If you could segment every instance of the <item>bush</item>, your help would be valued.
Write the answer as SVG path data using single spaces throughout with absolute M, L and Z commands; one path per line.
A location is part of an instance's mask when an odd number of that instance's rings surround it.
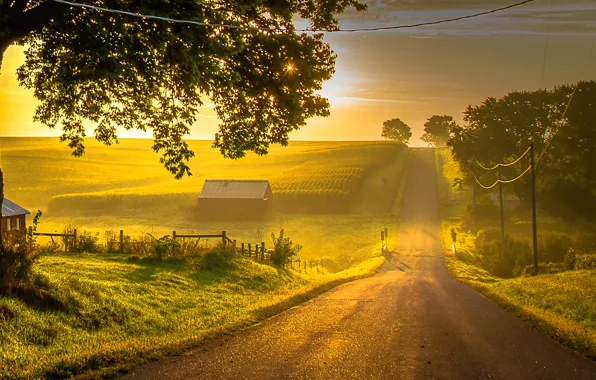
M 235 255 L 235 251 L 234 247 L 230 245 L 224 246 L 220 244 L 212 249 L 206 251 L 203 256 L 199 267 L 203 270 L 211 271 L 225 269 L 231 267 L 231 262 Z
M 572 245 L 572 240 L 568 235 L 560 233 L 547 233 L 543 234 L 539 242 L 539 251 L 541 254 L 541 262 L 548 262 L 559 263 L 564 262 L 565 256 L 571 247 Z
M 563 272 L 568 269 L 565 264 L 560 262 L 556 263 L 548 262 L 550 263 L 539 263 L 539 267 L 538 274 L 551 274 Z M 534 275 L 534 265 L 527 265 L 520 274 L 525 277 Z
M 578 250 L 570 249 L 566 256 L 566 260 L 565 265 L 570 269 L 575 269 L 579 270 L 586 269 L 596 269 L 596 254 L 592 253 L 586 253 Z
M 285 236 L 285 232 L 282 228 L 280 231 L 279 237 L 276 237 L 274 233 L 270 234 L 272 238 L 274 247 L 273 252 L 271 258 L 274 265 L 283 265 L 287 264 L 292 257 L 297 255 L 300 250 L 302 249 L 302 245 L 294 245 L 291 239 Z
M 494 241 L 500 241 L 501 237 L 501 230 L 498 228 L 487 228 L 481 230 L 478 232 L 474 243 L 476 248 L 479 249 L 484 245 L 489 242 Z
M 33 220 L 32 226 L 28 228 L 25 234 L 11 233 L 4 236 L 0 245 L 0 290 L 4 292 L 9 291 L 31 281 L 32 275 L 32 269 L 35 262 L 39 256 L 35 251 L 35 239 L 33 234 L 36 230 L 42 213 L 38 211 Z
M 505 248 L 503 253 L 500 236 L 498 240 L 483 240 L 477 252 L 482 256 L 483 268 L 487 270 L 494 275 L 503 278 L 510 278 L 521 273 L 525 267 L 532 262 L 532 251 L 528 242 L 523 240 L 516 240 L 506 235 Z
M 576 253 L 574 249 L 569 249 L 568 253 L 565 255 L 564 260 L 564 264 L 567 269 L 571 270 L 575 269 L 576 265 Z
M 65 246 L 67 251 L 82 253 L 95 253 L 100 251 L 100 248 L 98 244 L 99 238 L 99 234 L 92 235 L 90 232 L 83 230 L 77 230 L 75 226 L 69 225 L 64 228 L 62 233 L 70 236 L 65 236 L 61 237 L 62 241 Z M 73 235 L 76 230 L 77 231 L 76 240 Z
M 153 240 L 153 257 L 158 260 L 166 260 L 175 257 L 180 250 L 180 243 L 178 242 L 168 235 L 166 235 L 158 239 L 157 239 L 150 234 L 148 234 Z
M 594 254 L 578 254 L 580 255 L 576 255 L 576 258 L 575 269 L 579 270 L 586 269 L 596 269 L 596 255 Z
M 112 230 L 108 230 L 104 232 L 106 244 L 105 247 L 106 253 L 110 253 L 119 252 L 120 248 L 119 234 Z

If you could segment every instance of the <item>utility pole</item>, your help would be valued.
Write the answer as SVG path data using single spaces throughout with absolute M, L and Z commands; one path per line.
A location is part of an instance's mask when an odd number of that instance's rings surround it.
M 503 200 L 502 183 L 502 170 L 500 164 L 498 167 L 499 193 L 500 209 L 501 230 L 502 246 L 502 255 L 506 254 L 505 253 L 506 239 L 505 229 L 504 210 Z
M 538 274 L 539 269 L 538 266 L 538 256 L 537 237 L 536 202 L 536 185 L 535 166 L 534 147 L 534 143 L 533 138 L 530 142 L 530 159 L 531 177 L 532 199 L 532 212 L 533 234 L 533 244 L 534 264 L 534 268 L 535 274 Z
M 472 174 L 473 194 L 473 205 L 472 214 L 474 223 L 476 223 L 477 213 L 476 207 L 477 187 L 475 169 L 475 160 L 476 162 L 475 155 L 472 159 L 471 168 Z

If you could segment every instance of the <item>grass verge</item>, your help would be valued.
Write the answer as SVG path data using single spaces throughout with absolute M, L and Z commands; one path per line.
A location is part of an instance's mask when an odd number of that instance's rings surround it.
M 40 277 L 37 285 L 45 288 L 59 304 L 53 309 L 41 308 L 15 298 L 0 298 L 0 378 L 69 378 L 73 377 L 94 378 L 114 375 L 148 360 L 181 352 L 204 341 L 248 326 L 315 296 L 339 284 L 373 274 L 384 261 L 383 257 L 375 257 L 354 268 L 333 274 L 300 274 L 256 263 L 239 256 L 231 261 L 217 260 L 207 263 L 201 261 L 150 263 L 134 261 L 122 256 L 78 256 L 63 255 L 42 258 L 36 269 Z
M 442 223 L 442 238 L 448 270 L 453 277 L 464 283 L 520 318 L 530 323 L 544 333 L 592 360 L 596 360 L 596 296 L 592 290 L 596 285 L 596 270 L 578 270 L 559 273 L 509 279 L 503 279 L 493 276 L 483 269 L 456 259 L 453 253 L 450 229 L 458 227 L 461 215 L 470 201 L 469 193 L 456 193 L 450 185 L 459 174 L 457 166 L 448 149 L 437 149 L 437 172 L 439 184 L 438 188 Z M 457 238 L 457 248 L 473 253 L 475 234 L 459 230 Z

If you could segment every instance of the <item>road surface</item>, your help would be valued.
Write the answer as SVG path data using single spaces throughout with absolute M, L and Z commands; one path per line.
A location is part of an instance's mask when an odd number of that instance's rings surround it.
M 575 354 L 506 312 L 467 287 L 449 278 L 442 255 L 434 158 L 432 150 L 415 150 L 411 165 L 399 219 L 400 229 L 398 251 L 376 276 L 343 285 L 311 301 L 282 313 L 235 336 L 215 340 L 187 354 L 147 364 L 131 372 L 128 377 L 135 379 L 437 379 L 596 379 L 596 364 Z

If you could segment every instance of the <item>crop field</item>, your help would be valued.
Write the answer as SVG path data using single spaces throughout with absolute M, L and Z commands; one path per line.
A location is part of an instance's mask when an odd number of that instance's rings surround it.
M 283 228 L 294 241 L 304 246 L 301 257 L 309 259 L 323 259 L 331 270 L 342 270 L 380 253 L 379 231 L 384 227 L 394 230 L 410 154 L 404 146 L 382 142 L 294 142 L 287 148 L 273 147 L 268 156 L 260 157 L 254 155 L 235 161 L 225 159 L 205 141 L 190 141 L 197 156 L 189 163 L 194 176 L 176 180 L 160 165 L 158 155 L 152 152 L 150 140 L 122 140 L 119 145 L 108 147 L 89 141 L 83 158 L 72 157 L 68 148 L 54 139 L 42 138 L 1 138 L 0 142 L 2 166 L 5 174 L 6 197 L 32 211 L 40 209 L 44 212 L 40 226 L 42 232 L 61 232 L 64 226 L 72 225 L 98 235 L 101 240 L 106 230 L 123 230 L 130 235 L 149 233 L 158 236 L 178 232 L 215 233 L 225 230 L 230 237 L 241 242 L 270 242 L 270 234 Z M 273 190 L 276 211 L 269 219 L 257 221 L 221 220 L 211 222 L 200 220 L 196 212 L 197 198 L 205 179 L 231 179 L 269 179 Z
M 436 150 L 443 243 L 446 254 L 446 262 L 451 275 L 485 295 L 523 319 L 528 321 L 547 334 L 589 357 L 596 359 L 596 300 L 588 289 L 595 287 L 596 269 L 572 270 L 535 276 L 524 276 L 508 279 L 504 279 L 493 275 L 486 270 L 465 260 L 456 259 L 452 251 L 450 228 L 458 228 L 457 243 L 458 251 L 465 252 L 467 258 L 474 258 L 479 256 L 475 246 L 476 232 L 460 228 L 462 215 L 471 200 L 471 192 L 467 190 L 459 192 L 452 187 L 453 179 L 460 176 L 458 165 L 452 158 L 449 149 Z M 554 219 L 545 218 L 539 225 L 539 247 L 545 234 L 554 233 L 562 233 L 572 236 L 584 236 L 592 230 L 583 225 L 574 228 Z M 508 220 L 509 233 L 517 238 L 525 238 L 529 237 L 527 220 Z M 476 223 L 477 230 L 497 227 L 499 222 L 490 220 Z M 515 229 L 510 225 L 515 222 Z

